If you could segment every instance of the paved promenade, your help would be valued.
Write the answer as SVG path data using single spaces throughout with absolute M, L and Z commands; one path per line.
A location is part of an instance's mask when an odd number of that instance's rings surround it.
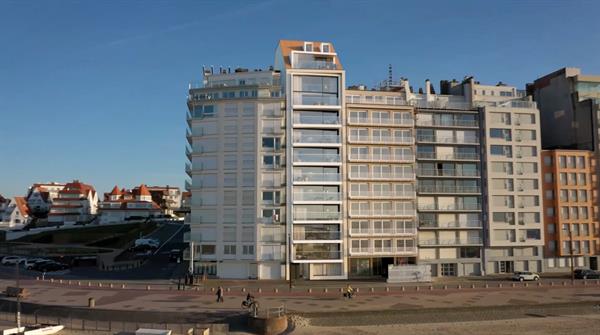
M 509 281 L 500 287 L 481 284 L 473 288 L 469 286 L 458 289 L 455 285 L 445 288 L 436 286 L 432 290 L 427 286 L 416 287 L 412 286 L 377 287 L 372 289 L 363 286 L 355 299 L 349 300 L 342 299 L 339 288 L 315 289 L 297 289 L 293 291 L 256 290 L 250 291 L 259 301 L 262 308 L 278 307 L 284 305 L 288 311 L 296 313 L 313 313 L 391 310 L 407 310 L 416 309 L 550 304 L 585 302 L 600 302 L 600 282 L 590 281 L 583 285 L 583 281 L 578 281 L 574 287 L 568 282 L 556 282 L 552 287 L 547 282 L 538 287 L 536 283 L 514 283 L 515 287 Z M 207 287 L 184 291 L 150 288 L 134 288 L 117 286 L 107 287 L 107 284 L 88 287 L 86 282 L 77 287 L 76 282 L 69 282 L 25 280 L 20 282 L 30 293 L 25 302 L 46 305 L 86 308 L 90 297 L 94 298 L 97 309 L 132 311 L 177 312 L 239 312 L 241 300 L 246 293 L 240 288 L 225 286 L 225 303 L 217 303 L 212 287 Z M 0 287 L 14 286 L 14 281 L 0 280 Z

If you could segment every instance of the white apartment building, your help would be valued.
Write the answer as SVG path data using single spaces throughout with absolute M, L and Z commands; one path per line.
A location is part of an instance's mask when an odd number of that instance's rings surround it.
M 205 70 L 201 87 L 190 86 L 188 101 L 188 140 L 190 147 L 185 149 L 191 162 L 186 164 L 186 171 L 191 179 L 191 212 L 189 219 L 191 230 L 188 238 L 192 247 L 188 256 L 193 259 L 193 273 L 213 275 L 223 278 L 239 278 L 282 279 L 285 275 L 286 169 L 286 148 L 285 120 L 279 73 L 271 70 L 266 71 L 238 69 L 232 72 L 221 69 L 218 73 L 212 70 Z
M 26 197 L 28 205 L 30 209 L 33 214 L 42 214 L 44 215 L 49 212 L 52 205 L 53 201 L 58 195 L 59 191 L 65 187 L 65 183 L 48 182 L 50 183 L 36 183 L 32 185 L 29 189 Z
M 23 197 L 15 197 L 11 200 L 5 199 L 0 196 L 0 229 L 18 229 L 22 228 L 29 223 L 30 219 L 30 212 L 27 203 L 26 199 Z
M 76 180 L 66 184 L 63 189 L 58 192 L 58 196 L 53 199 L 53 203 L 48 216 L 48 224 L 59 224 L 70 225 L 82 222 L 88 222 L 94 219 L 97 212 L 98 202 L 98 195 L 93 186 L 92 186 Z

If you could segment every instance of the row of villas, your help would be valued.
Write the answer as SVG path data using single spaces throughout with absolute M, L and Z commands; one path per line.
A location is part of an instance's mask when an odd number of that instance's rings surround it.
M 429 264 L 433 276 L 479 275 L 517 271 L 540 271 L 567 266 L 561 249 L 567 240 L 558 227 L 551 233 L 544 232 L 551 203 L 546 191 L 557 185 L 542 179 L 542 173 L 556 165 L 543 165 L 539 111 L 530 94 L 504 84 L 482 85 L 470 76 L 462 81 L 442 81 L 437 95 L 429 81 L 416 94 L 407 80 L 388 80 L 370 91 L 363 86 L 346 87 L 344 70 L 332 43 L 280 40 L 273 67 L 268 70 L 224 69 L 205 69 L 203 85 L 189 88 L 186 173 L 191 177 L 187 184 L 191 191 L 190 246 L 191 271 L 227 278 L 292 279 L 343 279 L 387 275 L 388 265 Z M 598 234 L 592 202 L 591 158 L 587 156 L 585 172 L 589 187 L 586 203 L 578 204 L 577 213 L 586 205 L 589 225 L 586 229 L 589 238 L 576 251 L 578 265 L 582 265 L 598 252 L 596 242 Z M 584 240 L 581 226 L 576 238 Z M 555 241 L 554 249 L 548 249 L 550 239 Z M 544 155 L 562 155 L 558 150 Z M 555 169 L 556 179 L 563 175 Z
M 186 194 L 181 192 L 178 187 L 166 186 L 147 186 L 143 184 L 130 190 L 119 189 L 116 185 L 110 193 L 105 193 L 103 201 L 99 196 L 93 186 L 79 181 L 75 180 L 68 183 L 38 183 L 31 185 L 26 197 L 15 197 L 12 202 L 0 197 L 0 228 L 11 229 L 21 229 L 35 219 L 36 226 L 51 225 L 70 225 L 94 223 L 98 224 L 117 223 L 129 220 L 133 218 L 143 218 L 165 216 L 170 216 L 181 213 L 182 199 Z

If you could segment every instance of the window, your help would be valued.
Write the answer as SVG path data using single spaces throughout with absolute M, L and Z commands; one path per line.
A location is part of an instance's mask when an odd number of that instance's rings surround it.
M 510 146 L 495 145 L 491 145 L 490 147 L 491 155 L 503 156 L 508 157 L 512 157 L 512 150 Z
M 577 158 L 577 168 L 580 169 L 584 169 L 586 166 L 585 161 L 585 157 L 579 156 Z
M 263 163 L 264 167 L 268 167 L 275 168 L 280 167 L 281 157 L 278 155 L 266 155 L 264 156 L 263 157 Z
M 311 52 L 313 51 L 313 43 L 309 42 L 305 42 L 304 45 L 304 51 Z
M 526 239 L 540 240 L 541 238 L 541 234 L 539 229 L 527 229 L 526 232 Z
M 254 245 L 244 245 L 242 250 L 243 255 L 254 255 Z
M 553 190 L 546 190 L 545 194 L 545 198 L 548 200 L 553 200 L 554 198 L 554 194 Z
M 560 184 L 562 185 L 566 185 L 567 183 L 567 174 L 565 173 L 560 173 L 559 176 Z
M 320 50 L 324 53 L 330 53 L 331 51 L 331 47 L 329 43 L 322 43 L 321 45 L 321 49 L 323 50 Z
M 578 176 L 578 185 L 586 185 L 586 174 L 584 173 L 579 173 Z
M 547 228 L 547 233 L 552 234 L 556 233 L 555 232 L 555 224 L 549 224 L 545 227 Z
M 224 245 L 224 254 L 227 255 L 235 255 L 236 253 L 236 245 Z
M 560 168 L 566 168 L 566 157 L 564 156 L 560 156 L 559 159 L 559 164 Z
M 551 166 L 552 164 L 552 156 L 544 156 L 543 161 L 544 159 L 544 165 L 547 166 Z
M 457 264 L 455 263 L 442 263 L 441 266 L 441 275 L 444 276 L 457 276 Z
M 202 245 L 201 248 L 200 253 L 203 255 L 214 255 L 215 253 L 215 245 Z
M 281 139 L 277 137 L 263 137 L 262 142 L 262 148 L 265 149 L 279 150 L 281 147 Z
M 555 211 L 554 207 L 550 207 L 546 208 L 546 215 L 550 217 L 553 217 L 555 212 Z

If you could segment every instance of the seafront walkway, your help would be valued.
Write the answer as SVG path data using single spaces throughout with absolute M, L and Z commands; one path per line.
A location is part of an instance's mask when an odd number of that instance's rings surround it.
M 44 280 L 26 279 L 19 282 L 29 293 L 23 302 L 49 306 L 60 306 L 76 308 L 88 308 L 88 298 L 95 298 L 95 310 L 171 312 L 179 313 L 202 312 L 239 313 L 241 309 L 240 304 L 246 293 L 252 293 L 260 303 L 261 308 L 272 308 L 284 306 L 288 312 L 299 313 L 376 311 L 476 307 L 536 305 L 541 304 L 574 304 L 582 302 L 600 304 L 600 281 L 576 281 L 573 286 L 570 281 L 559 280 L 541 283 L 518 283 L 506 282 L 493 285 L 489 283 L 427 285 L 371 285 L 365 283 L 358 286 L 359 291 L 356 297 L 350 300 L 343 299 L 340 291 L 344 287 L 341 283 L 336 287 L 295 287 L 292 292 L 277 285 L 273 288 L 261 287 L 246 287 L 238 282 L 207 282 L 203 285 L 182 290 L 177 290 L 177 285 L 164 286 L 117 284 L 60 280 Z M 217 303 L 214 291 L 217 284 L 224 287 L 225 298 L 223 303 Z M 14 286 L 15 282 L 11 280 L 0 280 L 0 287 Z

